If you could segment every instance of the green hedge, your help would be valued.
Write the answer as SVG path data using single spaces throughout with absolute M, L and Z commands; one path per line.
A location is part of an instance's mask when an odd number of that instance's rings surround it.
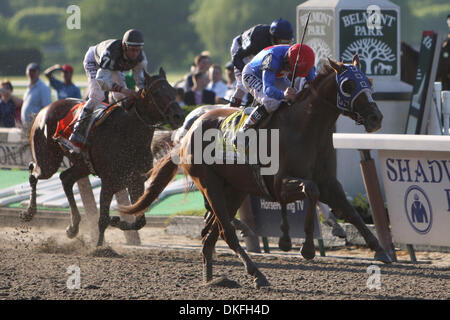
M 39 64 L 42 62 L 42 56 L 41 51 L 35 48 L 13 48 L 9 49 L 0 49 L 0 61 L 3 63 L 0 63 L 0 76 L 11 76 L 24 75 L 26 70 L 26 66 L 31 62 L 35 62 Z

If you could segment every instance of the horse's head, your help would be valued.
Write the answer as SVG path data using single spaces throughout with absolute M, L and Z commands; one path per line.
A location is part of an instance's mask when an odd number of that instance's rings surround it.
M 374 132 L 381 128 L 383 116 L 372 97 L 372 92 L 371 83 L 364 73 L 360 69 L 360 63 L 358 55 L 356 53 L 351 64 L 347 64 L 341 63 L 328 59 L 331 67 L 336 72 L 337 94 L 337 107 L 343 114 L 348 116 L 355 120 L 357 124 L 362 124 L 367 132 Z
M 153 123 L 169 123 L 173 129 L 176 129 L 183 124 L 185 113 L 178 104 L 175 99 L 176 91 L 168 82 L 164 71 L 161 67 L 158 75 L 151 76 L 145 72 L 145 87 L 141 92 L 141 97 L 149 107 L 146 112 Z

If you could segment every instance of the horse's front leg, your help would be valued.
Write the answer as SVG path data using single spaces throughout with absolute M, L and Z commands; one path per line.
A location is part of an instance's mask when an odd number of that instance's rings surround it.
M 296 178 L 283 178 L 281 185 L 280 197 L 281 203 L 289 203 L 306 198 L 308 199 L 308 203 L 305 222 L 305 241 L 301 250 L 302 256 L 307 259 L 313 259 L 315 255 L 314 240 L 313 235 L 314 231 L 315 211 L 316 206 L 319 196 L 319 190 L 317 186 L 313 181 Z M 282 239 L 286 240 L 285 236 L 289 237 L 288 233 L 289 229 L 286 214 L 286 209 L 284 204 L 284 211 L 282 206 L 282 223 L 281 225 L 283 233 Z
M 352 224 L 356 227 L 365 240 L 369 248 L 375 252 L 375 259 L 387 263 L 391 263 L 392 259 L 387 254 L 381 246 L 377 239 L 367 227 L 361 217 L 347 199 L 344 191 L 341 185 L 337 179 L 331 179 L 326 184 L 320 185 L 320 201 L 321 201 L 329 205 L 334 211 L 339 212 Z
M 282 202 L 281 207 L 281 223 L 280 228 L 282 232 L 282 236 L 279 239 L 279 248 L 283 251 L 290 251 L 292 248 L 292 244 L 291 239 L 289 235 L 289 224 L 287 218 L 287 204 Z

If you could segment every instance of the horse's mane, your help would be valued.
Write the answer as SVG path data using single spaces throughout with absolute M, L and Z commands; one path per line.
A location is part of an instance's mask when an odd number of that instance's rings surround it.
M 333 68 L 327 64 L 324 64 L 323 68 L 321 71 L 315 78 L 307 88 L 305 88 L 298 93 L 297 94 L 295 99 L 294 102 L 298 102 L 301 101 L 307 97 L 308 97 L 311 91 L 311 86 L 317 89 L 321 82 L 329 76 L 330 74 L 335 72 Z

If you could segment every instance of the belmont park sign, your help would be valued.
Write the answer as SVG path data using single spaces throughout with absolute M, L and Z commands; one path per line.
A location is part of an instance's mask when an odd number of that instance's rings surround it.
M 340 10 L 339 15 L 340 27 L 339 56 L 346 61 L 351 61 L 354 54 L 357 52 L 362 63 L 362 69 L 368 76 L 381 75 L 395 75 L 398 71 L 398 49 L 397 45 L 398 29 L 398 12 L 394 10 L 380 10 L 378 6 L 367 7 L 366 11 L 358 10 Z
M 312 47 L 316 55 L 316 66 L 320 69 L 323 63 L 327 62 L 328 57 L 350 63 L 355 53 L 359 55 L 363 72 L 375 80 L 386 80 L 387 76 L 393 79 L 400 79 L 400 66 L 398 62 L 400 57 L 399 45 L 400 19 L 400 8 L 390 1 L 380 0 L 376 2 L 363 0 L 347 0 L 343 1 L 325 0 L 309 0 L 297 7 L 297 40 L 301 39 L 308 15 L 311 14 L 307 31 L 305 35 L 304 43 Z

